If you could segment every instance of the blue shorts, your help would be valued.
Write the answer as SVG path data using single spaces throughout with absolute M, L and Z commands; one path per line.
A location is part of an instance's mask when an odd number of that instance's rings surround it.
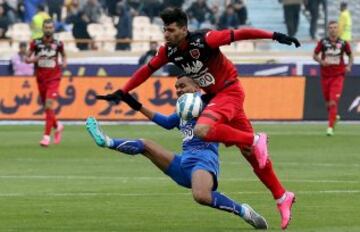
M 191 188 L 192 184 L 191 185 L 192 174 L 197 170 L 203 170 L 207 171 L 212 174 L 214 183 L 213 190 L 216 190 L 218 185 L 218 180 L 219 168 L 218 155 L 211 150 L 198 150 L 196 151 L 185 151 L 180 155 L 176 155 L 171 163 L 165 173 L 167 175 L 172 179 L 178 184 L 182 186 L 187 188 Z

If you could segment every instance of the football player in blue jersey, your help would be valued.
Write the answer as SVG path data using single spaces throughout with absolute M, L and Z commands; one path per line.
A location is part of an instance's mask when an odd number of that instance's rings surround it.
M 146 108 L 129 94 L 126 94 L 123 100 L 133 109 L 140 112 L 152 121 L 166 129 L 172 129 L 176 127 L 184 134 L 181 154 L 176 155 L 172 152 L 167 150 L 160 145 L 148 139 L 125 139 L 111 138 L 103 132 L 95 118 L 91 117 L 87 119 L 86 126 L 91 136 L 99 147 L 106 147 L 126 154 L 133 155 L 141 154 L 149 159 L 161 170 L 178 184 L 187 188 L 191 188 L 194 200 L 200 204 L 221 210 L 227 211 L 239 216 L 256 229 L 267 229 L 268 225 L 264 217 L 255 212 L 248 204 L 239 204 L 225 195 L 217 191 L 219 170 L 218 151 L 218 143 L 206 142 L 196 137 L 193 132 L 196 122 L 196 118 L 188 121 L 184 121 L 175 113 L 169 116 L 153 112 Z M 178 97 L 185 93 L 194 93 L 201 90 L 193 80 L 185 76 L 179 77 L 175 85 Z

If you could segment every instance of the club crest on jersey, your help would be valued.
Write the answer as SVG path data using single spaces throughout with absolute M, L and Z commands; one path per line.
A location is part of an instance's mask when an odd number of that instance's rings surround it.
M 199 49 L 194 49 L 190 50 L 190 55 L 195 59 L 199 59 L 200 55 L 200 53 Z
M 342 44 L 341 43 L 337 43 L 336 46 L 339 50 L 342 46 Z

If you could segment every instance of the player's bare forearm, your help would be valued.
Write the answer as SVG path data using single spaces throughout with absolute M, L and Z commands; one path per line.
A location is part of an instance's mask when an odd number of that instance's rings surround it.
M 25 56 L 25 63 L 31 64 L 29 63 L 35 63 L 37 62 L 39 58 L 35 56 L 33 58 L 33 52 L 29 51 L 28 51 Z
M 320 54 L 314 53 L 313 55 L 313 59 L 321 65 L 324 65 L 324 62 L 319 55 Z
M 351 53 L 347 56 L 349 57 L 348 66 L 352 67 L 350 66 L 352 66 L 354 61 L 354 57 L 352 53 Z
M 65 52 L 62 52 L 61 55 L 62 62 L 62 66 L 63 68 L 67 68 L 67 56 Z
M 143 106 L 142 106 L 139 111 L 140 112 L 150 120 L 153 120 L 155 113 L 147 108 Z

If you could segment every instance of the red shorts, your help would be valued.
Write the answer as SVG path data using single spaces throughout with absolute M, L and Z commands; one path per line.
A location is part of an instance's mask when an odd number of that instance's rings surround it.
M 337 77 L 332 77 L 326 78 L 322 77 L 321 80 L 322 89 L 323 95 L 326 101 L 328 101 L 332 100 L 337 101 L 340 99 L 342 92 L 343 88 L 344 76 L 339 76 Z
M 39 92 L 41 100 L 43 104 L 45 103 L 46 99 L 55 99 L 58 97 L 59 91 L 60 79 L 47 81 L 43 81 L 38 79 L 37 81 L 38 85 Z
M 214 98 L 208 104 L 201 114 L 197 122 L 198 124 L 202 124 L 213 125 L 217 123 L 224 123 L 234 128 L 247 132 L 254 132 L 251 124 L 244 111 L 243 105 L 244 103 L 245 95 L 239 83 L 235 83 L 216 94 Z

